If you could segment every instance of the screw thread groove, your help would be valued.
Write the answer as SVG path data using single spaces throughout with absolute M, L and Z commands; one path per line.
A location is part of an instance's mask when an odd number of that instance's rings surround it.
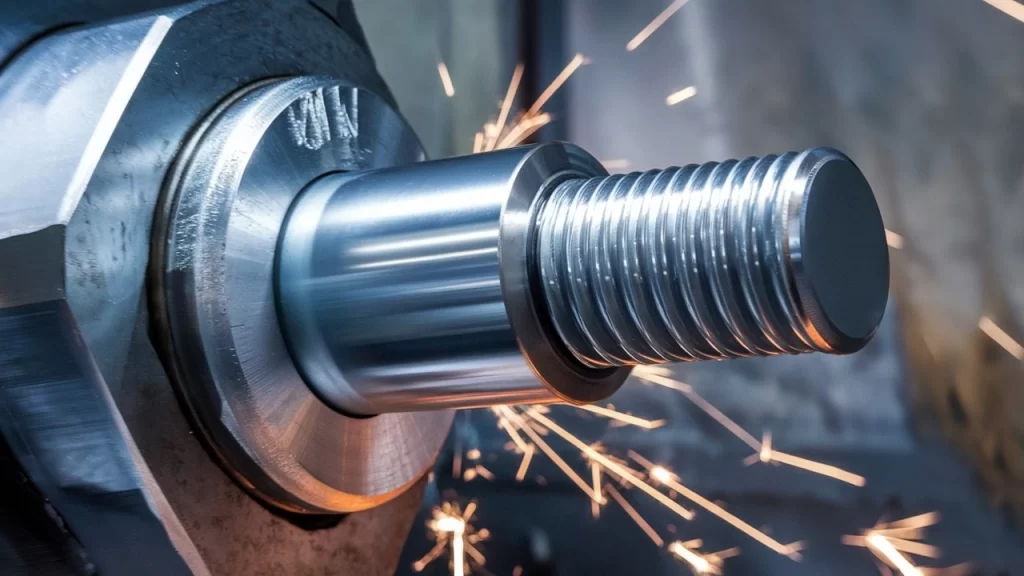
M 538 214 L 537 254 L 543 291 L 556 330 L 569 351 L 586 366 L 602 367 L 827 351 L 830 346 L 815 335 L 807 308 L 801 302 L 794 283 L 788 250 L 790 202 L 801 167 L 831 151 L 817 150 L 562 182 L 552 192 Z

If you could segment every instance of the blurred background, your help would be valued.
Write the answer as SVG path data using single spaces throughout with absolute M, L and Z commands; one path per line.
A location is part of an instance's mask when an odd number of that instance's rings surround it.
M 542 106 L 550 120 L 530 136 L 531 141 L 566 140 L 583 145 L 614 173 L 830 145 L 857 161 L 875 189 L 889 233 L 893 291 L 883 328 L 866 350 L 848 357 L 811 356 L 682 365 L 671 374 L 757 440 L 751 445 L 683 392 L 633 379 L 610 401 L 617 410 L 661 425 L 635 426 L 569 407 L 553 407 L 547 417 L 580 438 L 644 472 L 629 450 L 676 473 L 684 484 L 781 543 L 804 542 L 799 563 L 762 544 L 665 486 L 659 488 L 698 515 L 688 522 L 641 490 L 625 488 L 610 474 L 600 478 L 617 493 L 594 513 L 590 498 L 540 450 L 517 482 L 525 458 L 491 410 L 461 412 L 427 489 L 427 499 L 405 546 L 399 574 L 451 574 L 456 568 L 446 534 L 428 526 L 434 507 L 446 503 L 475 508 L 466 529 L 486 563 L 467 556 L 466 573 L 481 574 L 773 574 L 925 574 L 913 566 L 881 562 L 884 552 L 851 538 L 878 524 L 938 511 L 927 530 L 890 533 L 913 542 L 901 557 L 919 567 L 951 567 L 947 574 L 1024 574 L 1024 352 L 1021 348 L 1024 284 L 1024 6 L 1009 0 L 505 0 L 356 0 L 356 8 L 379 67 L 433 158 L 470 153 L 497 117 L 513 76 L 518 77 L 509 125 L 556 81 L 558 89 Z M 769 432 L 773 449 L 840 468 L 864 479 L 864 487 L 775 460 L 746 462 Z M 588 485 L 592 480 L 589 462 L 577 447 L 550 433 L 540 438 Z M 416 563 L 435 547 L 437 560 Z M 737 555 L 706 556 L 738 546 Z

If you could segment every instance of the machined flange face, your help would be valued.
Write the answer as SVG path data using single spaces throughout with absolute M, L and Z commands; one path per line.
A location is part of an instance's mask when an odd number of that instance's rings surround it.
M 351 418 L 329 408 L 310 390 L 297 371 L 279 328 L 274 293 L 274 259 L 280 231 L 294 197 L 315 178 L 333 172 L 379 168 L 421 161 L 425 155 L 410 126 L 376 94 L 323 77 L 300 77 L 266 82 L 249 89 L 219 109 L 185 150 L 176 176 L 169 181 L 167 216 L 156 236 L 166 235 L 158 278 L 175 384 L 212 448 L 240 483 L 265 500 L 288 510 L 314 513 L 354 511 L 373 507 L 402 493 L 431 466 L 447 434 L 454 413 L 448 411 L 386 414 L 371 418 Z

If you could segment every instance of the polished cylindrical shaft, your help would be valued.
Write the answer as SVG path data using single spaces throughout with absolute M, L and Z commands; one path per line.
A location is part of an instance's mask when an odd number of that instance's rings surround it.
M 802 152 L 562 182 L 542 207 L 538 222 L 540 276 L 553 322 L 562 341 L 579 361 L 592 367 L 617 366 L 811 352 L 845 353 L 857 350 L 871 337 L 884 312 L 888 283 L 888 260 L 881 218 L 868 183 L 849 159 L 834 150 L 820 148 Z
M 888 264 L 884 230 L 871 190 L 857 168 L 843 154 L 827 149 L 610 177 L 586 152 L 566 144 L 549 144 L 381 170 L 329 175 L 310 185 L 298 198 L 287 221 L 278 252 L 277 293 L 281 322 L 291 352 L 309 386 L 335 410 L 356 414 L 555 401 L 592 402 L 610 395 L 625 379 L 630 365 L 822 351 L 841 354 L 861 348 L 878 326 L 887 300 Z
M 614 390 L 626 376 L 623 372 L 586 370 L 555 350 L 540 322 L 541 309 L 533 303 L 529 278 L 529 230 L 539 198 L 553 176 L 590 176 L 600 171 L 599 165 L 581 164 L 582 152 L 557 144 L 410 165 L 402 168 L 330 175 L 310 185 L 296 202 L 286 224 L 278 255 L 278 301 L 289 347 L 305 379 L 321 398 L 340 411 L 359 414 L 521 403 L 598 399 Z M 571 390 L 560 397 L 559 386 Z

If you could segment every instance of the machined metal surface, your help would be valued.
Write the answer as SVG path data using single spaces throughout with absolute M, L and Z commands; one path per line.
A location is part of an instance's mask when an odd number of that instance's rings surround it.
M 420 497 L 416 487 L 387 504 L 307 529 L 278 515 L 247 495 L 218 467 L 189 425 L 151 343 L 145 287 L 153 216 L 168 171 L 193 130 L 228 96 L 261 80 L 299 75 L 331 75 L 391 100 L 367 53 L 330 18 L 308 2 L 256 0 L 191 3 L 177 9 L 103 23 L 104 8 L 90 12 L 83 2 L 65 14 L 47 5 L 48 29 L 79 23 L 79 27 L 44 37 L 19 52 L 0 70 L 2 125 L 12 144 L 0 150 L 5 177 L 0 185 L 0 341 L 0 386 L 5 414 L 0 427 L 17 463 L 47 502 L 46 514 L 80 545 L 85 556 L 75 561 L 103 574 L 271 574 L 285 566 L 290 573 L 390 573 Z M 2 565 L 0 572 L 18 574 L 20 568 Z M 99 19 L 84 27 L 86 11 Z M 130 17 L 131 8 L 110 12 Z
M 448 412 L 391 413 L 375 418 L 351 418 L 331 409 L 317 398 L 296 370 L 278 327 L 274 290 L 274 254 L 285 218 L 294 197 L 310 182 L 328 172 L 371 169 L 423 160 L 419 143 L 404 121 L 375 94 L 322 77 L 302 77 L 261 84 L 229 103 L 186 153 L 181 173 L 171 185 L 171 206 L 165 229 L 157 228 L 156 238 L 166 234 L 166 244 L 155 259 L 164 263 L 157 277 L 171 347 L 165 352 L 187 401 L 226 466 L 260 496 L 281 507 L 302 512 L 348 512 L 373 507 L 400 494 L 428 470 L 445 438 L 453 415 Z
M 541 282 L 559 335 L 575 357 L 588 366 L 602 367 L 812 352 L 850 353 L 860 349 L 876 331 L 886 307 L 889 282 L 888 254 L 881 217 L 868 183 L 849 159 L 832 149 L 812 149 L 804 152 L 565 182 L 559 185 L 541 211 L 538 227 Z
M 97 201 L 88 187 L 125 109 L 155 53 L 174 21 L 190 12 L 185 8 L 174 12 L 52 36 L 29 48 L 0 73 L 0 128 L 11 145 L 0 146 L 0 165 L 5 176 L 0 187 L 0 350 L 0 426 L 22 468 L 88 552 L 90 565 L 114 573 L 147 572 L 155 574 L 205 573 L 204 567 L 178 518 L 156 486 L 146 462 L 116 408 L 108 384 L 120 378 L 130 331 L 105 339 L 100 354 L 94 354 L 92 335 L 114 326 L 96 323 L 96 309 L 103 306 L 112 323 L 133 319 L 139 301 L 129 293 L 107 298 L 106 290 L 117 287 L 117 280 L 76 258 L 76 247 L 95 238 L 95 232 L 71 233 L 83 204 Z M 112 218 L 95 222 L 106 230 L 108 225 L 119 234 L 100 256 L 108 261 L 122 256 L 136 229 Z M 120 262 L 130 277 L 133 261 Z
M 884 228 L 869 185 L 854 164 L 839 152 L 826 149 L 610 177 L 590 155 L 569 144 L 548 144 L 377 171 L 333 175 L 320 180 L 299 198 L 286 226 L 278 257 L 280 309 L 291 348 L 309 384 L 337 410 L 361 414 L 508 403 L 591 402 L 607 397 L 622 383 L 629 365 L 811 352 L 850 353 L 864 346 L 879 326 L 888 296 L 888 258 Z
M 533 294 L 530 270 L 533 262 L 531 228 L 543 194 L 558 180 L 605 174 L 600 165 L 582 150 L 561 143 L 501 151 L 367 173 L 336 174 L 317 182 L 300 198 L 289 220 L 279 256 L 281 310 L 294 353 L 310 385 L 337 409 L 362 414 L 513 403 L 598 400 L 612 393 L 625 380 L 626 370 L 590 370 L 561 354 L 555 335 L 545 327 L 547 312 Z

